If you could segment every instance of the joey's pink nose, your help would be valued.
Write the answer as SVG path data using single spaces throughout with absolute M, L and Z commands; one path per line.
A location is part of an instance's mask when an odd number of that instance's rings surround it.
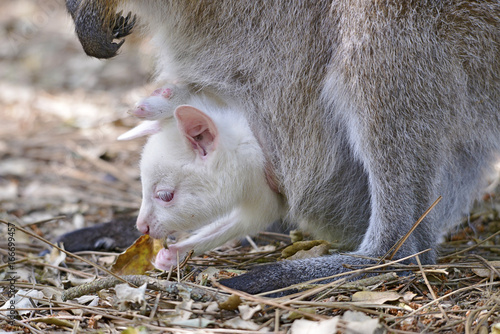
M 144 221 L 138 220 L 136 226 L 137 224 L 137 228 L 141 233 L 145 234 L 149 234 L 149 225 Z

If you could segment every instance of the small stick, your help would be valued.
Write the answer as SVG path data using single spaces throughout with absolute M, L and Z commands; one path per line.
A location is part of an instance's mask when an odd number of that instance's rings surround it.
M 18 230 L 45 243 L 55 248 L 69 256 L 73 257 L 79 260 L 92 266 L 97 269 L 101 270 L 119 280 L 124 283 L 129 283 L 123 279 L 119 276 L 107 269 L 91 261 L 79 256 L 65 250 L 45 239 L 21 227 L 1 219 L 0 218 L 0 222 L 8 226 L 14 226 Z M 132 286 L 135 287 L 137 286 Z
M 434 202 L 424 213 L 413 225 L 409 231 L 392 247 L 382 259 L 389 258 L 387 259 L 392 260 L 395 255 L 404 243 L 423 220 L 430 212 L 439 202 L 442 198 L 442 196 L 439 196 Z M 394 248 L 394 251 L 387 257 L 387 254 L 393 250 Z
M 498 231 L 496 232 L 487 238 L 481 241 L 474 245 L 459 251 L 440 258 L 438 259 L 440 260 L 447 259 L 445 258 L 453 257 L 458 255 L 469 251 L 490 240 L 500 234 L 500 231 Z
M 267 298 L 249 294 L 236 290 L 232 289 L 221 284 L 213 280 L 212 284 L 216 287 L 224 291 L 243 298 L 247 300 L 268 305 L 277 308 L 286 310 L 292 312 L 294 312 L 313 319 L 318 321 L 322 320 L 326 320 L 330 318 L 324 316 L 310 313 L 299 310 L 279 303 L 274 300 Z
M 415 258 L 420 269 L 420 271 L 429 291 L 431 295 L 433 300 L 435 300 L 438 298 L 433 289 L 429 281 L 428 280 L 421 263 L 421 262 L 418 255 Z M 437 305 L 441 312 L 443 316 L 446 320 L 448 323 L 449 319 L 449 318 L 445 311 L 441 305 L 442 304 L 439 304 Z

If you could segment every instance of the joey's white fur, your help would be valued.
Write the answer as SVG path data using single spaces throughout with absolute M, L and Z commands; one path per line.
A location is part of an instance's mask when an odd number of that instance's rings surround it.
M 137 223 L 138 229 L 154 238 L 162 239 L 181 231 L 189 231 L 192 235 L 188 238 L 161 250 L 156 259 L 156 266 L 161 269 L 168 269 L 177 263 L 177 256 L 182 257 L 193 248 L 196 254 L 212 249 L 230 240 L 260 231 L 282 215 L 282 204 L 280 196 L 270 188 L 266 180 L 264 155 L 246 120 L 239 112 L 204 95 L 200 94 L 189 99 L 189 105 L 178 106 L 172 115 L 172 102 L 164 98 L 164 108 L 157 108 L 151 113 L 149 107 L 143 109 L 149 116 L 158 120 L 144 122 L 120 137 L 130 139 L 142 135 L 152 134 L 145 145 L 140 165 L 143 191 L 143 199 Z M 159 195 L 168 196 L 169 201 L 162 200 Z M 147 104 L 149 98 L 141 102 L 140 107 Z M 161 101 L 155 96 L 155 103 Z

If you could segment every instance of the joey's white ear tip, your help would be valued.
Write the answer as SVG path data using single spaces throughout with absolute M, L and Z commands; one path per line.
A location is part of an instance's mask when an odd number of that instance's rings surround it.
M 132 139 L 132 138 L 129 137 L 128 132 L 124 133 L 117 137 L 117 140 L 120 141 L 124 141 Z
M 119 136 L 119 137 L 116 139 L 121 141 L 134 139 L 137 138 L 144 136 L 151 135 L 157 133 L 161 131 L 161 126 L 159 122 L 157 121 L 145 121 L 140 124 L 132 129 Z

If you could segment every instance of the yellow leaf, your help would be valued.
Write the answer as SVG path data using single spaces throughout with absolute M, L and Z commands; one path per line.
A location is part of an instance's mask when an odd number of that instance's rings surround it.
M 111 271 L 119 275 L 140 275 L 150 270 L 154 269 L 153 262 L 160 249 L 163 248 L 162 241 L 157 239 L 150 238 L 149 235 L 143 235 L 136 240 L 132 246 L 131 246 L 118 256 L 111 269 Z
M 239 296 L 235 295 L 231 295 L 227 300 L 221 303 L 219 303 L 219 308 L 225 310 L 231 311 L 236 310 L 241 303 L 242 302 Z
M 323 244 L 328 246 L 328 249 L 330 245 L 327 241 L 321 240 L 312 240 L 310 241 L 300 241 L 296 242 L 289 246 L 284 249 L 281 254 L 283 258 L 287 258 L 295 254 L 299 251 L 307 251 L 311 249 L 316 246 L 321 245 Z

